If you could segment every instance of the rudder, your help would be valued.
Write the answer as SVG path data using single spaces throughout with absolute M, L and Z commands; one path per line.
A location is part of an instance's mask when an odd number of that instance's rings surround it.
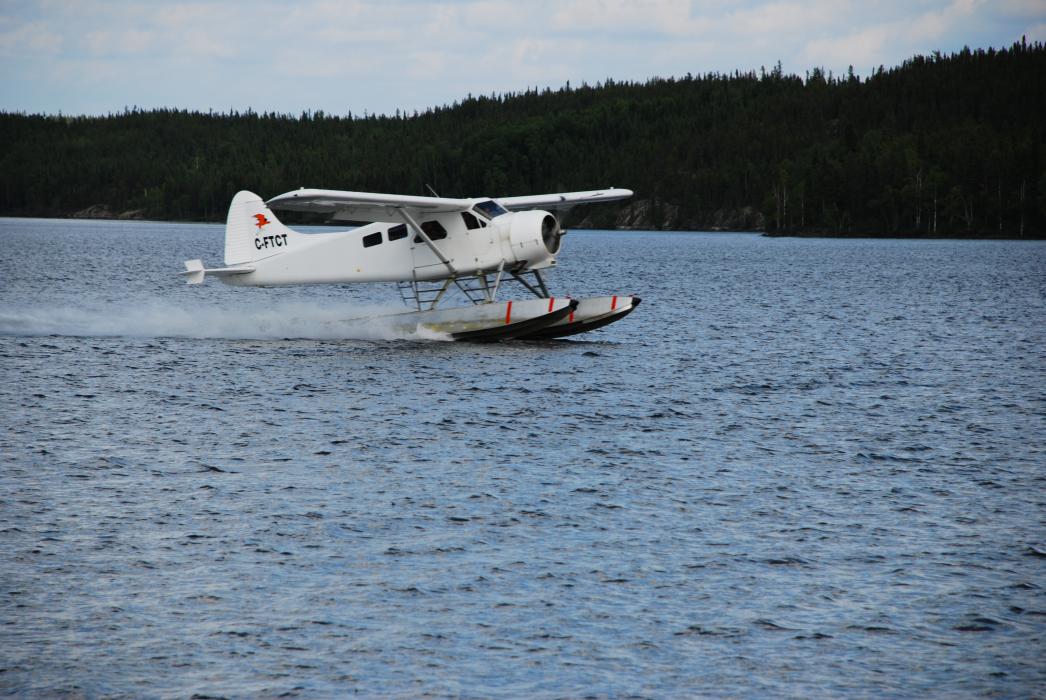
M 277 254 L 287 247 L 291 238 L 298 235 L 281 223 L 258 195 L 248 191 L 240 191 L 234 196 L 229 208 L 226 226 L 224 260 L 226 265 L 236 265 L 250 262 Z

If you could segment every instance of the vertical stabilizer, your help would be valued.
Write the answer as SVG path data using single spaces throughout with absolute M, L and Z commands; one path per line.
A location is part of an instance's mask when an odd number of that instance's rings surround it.
M 281 223 L 258 195 L 248 191 L 240 191 L 234 197 L 229 208 L 226 227 L 224 260 L 226 265 L 237 265 L 276 255 L 286 249 L 291 239 L 298 235 Z

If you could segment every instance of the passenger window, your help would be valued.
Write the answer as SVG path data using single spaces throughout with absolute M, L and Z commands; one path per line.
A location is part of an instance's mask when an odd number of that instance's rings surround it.
M 380 244 L 382 241 L 382 232 L 378 231 L 367 235 L 362 238 L 364 248 L 371 247 Z
M 387 236 L 389 241 L 399 240 L 407 237 L 407 228 L 405 224 L 400 224 L 389 229 Z
M 421 227 L 430 240 L 434 241 L 444 239 L 447 237 L 447 230 L 437 221 L 428 221 L 421 224 Z M 423 242 L 420 236 L 415 236 L 414 240 L 415 244 Z
M 476 217 L 470 212 L 461 212 L 462 217 L 468 230 L 472 230 L 480 228 L 480 224 Z

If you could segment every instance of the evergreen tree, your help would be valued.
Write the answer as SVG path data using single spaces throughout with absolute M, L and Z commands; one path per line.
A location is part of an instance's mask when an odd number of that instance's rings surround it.
M 468 97 L 459 103 L 412 114 L 347 116 L 305 111 L 298 115 L 231 111 L 227 113 L 129 109 L 99 118 L 0 113 L 0 215 L 67 216 L 94 205 L 155 219 L 223 221 L 229 199 L 242 187 L 270 196 L 303 186 L 427 194 L 426 184 L 444 196 L 510 195 L 616 186 L 633 188 L 636 199 L 586 212 L 590 224 L 608 226 L 629 215 L 639 226 L 757 228 L 780 232 L 808 231 L 857 235 L 969 235 L 1044 236 L 1046 220 L 1046 46 L 1022 42 L 1003 50 L 963 50 L 951 56 L 919 56 L 862 80 L 851 71 L 839 79 L 816 67 L 802 78 L 784 73 L 779 63 L 768 71 L 658 78 L 642 83 L 607 80 L 601 84 Z

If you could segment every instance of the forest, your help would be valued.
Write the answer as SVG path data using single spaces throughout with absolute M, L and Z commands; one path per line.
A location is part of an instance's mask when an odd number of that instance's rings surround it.
M 635 190 L 634 200 L 576 211 L 567 224 L 577 227 L 700 230 L 762 230 L 769 233 L 880 236 L 1044 237 L 1046 223 L 1046 45 L 1022 41 L 1010 47 L 918 56 L 862 78 L 814 69 L 802 76 L 783 73 L 780 65 L 755 72 L 713 73 L 635 82 L 614 82 L 474 97 L 412 114 L 337 116 L 308 110 L 297 115 L 253 112 L 205 113 L 175 109 L 129 109 L 105 116 L 46 115 L 0 112 L 0 215 L 43 217 L 85 216 L 221 222 L 233 193 L 246 188 L 267 197 L 302 187 L 423 194 L 431 189 L 447 197 L 504 196 L 617 186 Z

